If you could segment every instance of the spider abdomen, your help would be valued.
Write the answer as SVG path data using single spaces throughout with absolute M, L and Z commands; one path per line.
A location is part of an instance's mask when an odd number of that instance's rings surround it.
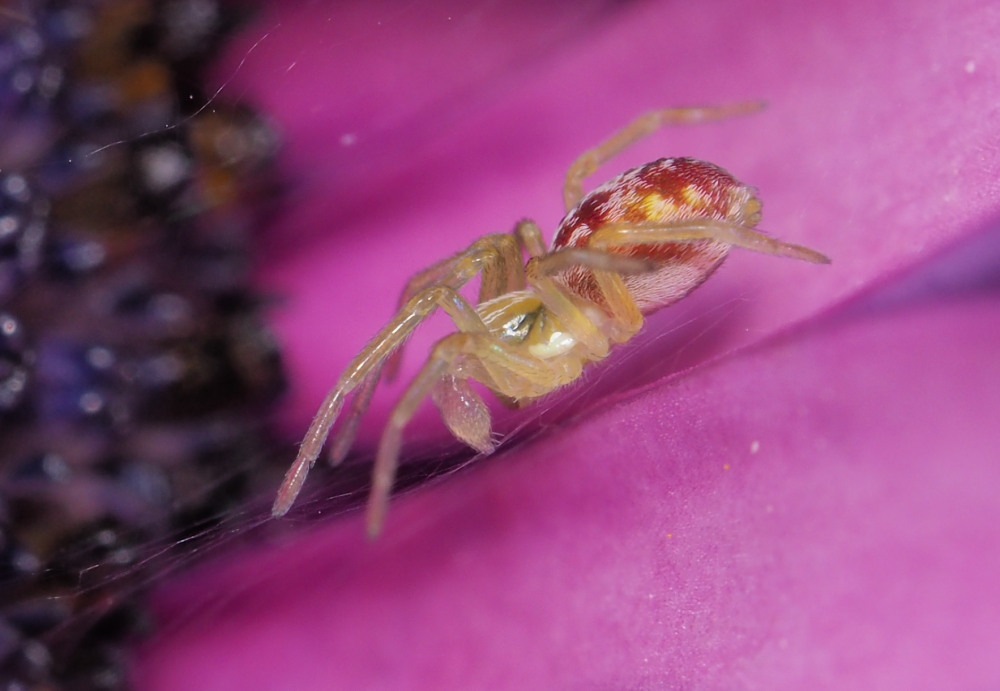
M 724 221 L 752 228 L 760 219 L 760 203 L 751 188 L 741 183 L 726 171 L 710 163 L 688 158 L 665 158 L 628 171 L 593 190 L 568 212 L 558 228 L 552 249 L 588 246 L 595 231 L 608 226 L 642 226 L 702 219 Z M 702 282 L 719 266 L 728 253 L 730 245 L 710 240 L 625 245 L 609 248 L 609 252 L 656 260 L 664 265 L 655 271 L 622 277 L 641 311 L 647 313 L 680 300 Z M 589 270 L 583 267 L 574 267 L 562 273 L 561 280 L 572 292 L 600 303 L 600 292 Z

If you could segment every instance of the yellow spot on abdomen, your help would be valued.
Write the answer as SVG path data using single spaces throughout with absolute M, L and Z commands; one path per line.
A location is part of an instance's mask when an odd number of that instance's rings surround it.
M 680 195 L 687 204 L 697 209 L 700 209 L 707 205 L 708 198 L 697 185 L 689 184 L 681 189 Z
M 640 207 L 646 218 L 653 219 L 661 219 L 673 215 L 677 209 L 676 203 L 656 192 L 651 192 L 645 195 L 640 203 Z

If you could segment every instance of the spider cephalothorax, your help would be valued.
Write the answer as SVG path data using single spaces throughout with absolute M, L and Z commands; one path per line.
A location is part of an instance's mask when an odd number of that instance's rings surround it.
M 579 158 L 571 165 L 563 191 L 567 212 L 556 233 L 551 250 L 546 250 L 539 227 L 529 219 L 519 222 L 512 233 L 485 235 L 463 251 L 413 276 L 404 288 L 398 312 L 349 364 L 319 410 L 282 485 L 272 510 L 275 517 L 289 510 L 351 391 L 355 400 L 331 445 L 331 458 L 336 464 L 347 455 L 360 418 L 383 371 L 414 328 L 439 307 L 445 311 L 459 330 L 437 341 L 425 365 L 407 388 L 388 421 L 377 451 L 367 517 L 368 534 L 374 537 L 380 531 L 396 471 L 403 428 L 426 397 L 431 396 L 451 433 L 483 454 L 493 451 L 489 410 L 468 382 L 476 380 L 505 400 L 524 403 L 577 380 L 586 364 L 604 359 L 612 345 L 631 339 L 643 325 L 643 315 L 682 299 L 714 271 L 733 246 L 820 263 L 829 259 L 812 249 L 779 241 L 753 230 L 760 218 L 760 203 L 751 189 L 714 164 L 687 158 L 662 159 L 631 170 L 583 195 L 581 182 L 603 162 L 640 137 L 663 125 L 704 121 L 755 110 L 760 106 L 750 103 L 718 108 L 681 108 L 648 113 Z M 482 276 L 478 302 L 472 305 L 457 291 L 476 274 Z

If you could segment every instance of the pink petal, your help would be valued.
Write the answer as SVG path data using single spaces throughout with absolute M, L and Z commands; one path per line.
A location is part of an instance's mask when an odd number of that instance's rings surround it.
M 522 216 L 534 217 L 550 235 L 560 215 L 561 180 L 572 158 L 647 108 L 764 98 L 768 108 L 761 114 L 713 125 L 663 131 L 608 165 L 592 182 L 663 155 L 692 155 L 718 163 L 760 190 L 765 206 L 763 227 L 781 238 L 817 247 L 835 260 L 827 269 L 742 252 L 679 309 L 654 319 L 649 331 L 661 335 L 695 318 L 677 339 L 687 352 L 672 371 L 756 340 L 930 254 L 992 214 L 998 151 L 988 112 L 998 95 L 993 18 L 969 7 L 959 14 L 946 5 L 897 3 L 786 3 L 765 9 L 739 4 L 659 3 L 633 5 L 600 21 L 574 22 L 574 14 L 509 2 L 482 15 L 446 6 L 398 13 L 364 4 L 337 9 L 315 2 L 262 19 L 232 55 L 247 62 L 227 87 L 262 105 L 288 133 L 286 166 L 293 192 L 288 211 L 266 242 L 261 279 L 267 289 L 288 299 L 274 319 L 283 334 L 295 389 L 281 417 L 288 435 L 297 436 L 341 368 L 391 313 L 404 277 L 489 232 L 508 230 Z M 374 438 L 396 391 L 378 400 L 366 440 Z M 422 354 L 442 330 L 417 335 L 411 352 Z M 420 363 L 412 356 L 402 379 Z
M 988 685 L 1000 672 L 994 650 L 1000 606 L 994 575 L 1000 567 L 1000 517 L 994 495 L 1000 479 L 996 443 L 983 435 L 1000 415 L 1000 361 L 995 356 L 1000 313 L 996 300 L 923 309 L 817 328 L 649 389 L 577 424 L 394 502 L 388 533 L 377 544 L 364 544 L 359 516 L 331 522 L 281 546 L 234 559 L 213 572 L 197 574 L 162 593 L 161 611 L 175 614 L 143 660 L 142 688 L 510 688 L 732 686 L 778 687 L 963 688 Z
M 997 146 L 989 114 L 1000 99 L 995 42 L 998 22 L 986 3 L 912 5 L 902 2 L 785 4 L 641 3 L 581 30 L 581 41 L 518 63 L 504 48 L 542 35 L 521 30 L 525 9 L 495 10 L 482 34 L 501 37 L 468 62 L 433 61 L 468 32 L 444 33 L 438 13 L 406 18 L 387 41 L 369 22 L 347 40 L 329 8 L 307 3 L 282 19 L 255 54 L 265 60 L 233 81 L 264 103 L 288 132 L 297 203 L 269 239 L 262 281 L 289 300 L 275 320 L 287 343 L 296 389 L 283 422 L 297 436 L 338 370 L 390 313 L 403 276 L 526 214 L 551 229 L 558 219 L 560 177 L 573 156 L 640 111 L 656 106 L 765 97 L 769 109 L 751 118 L 654 136 L 610 167 L 613 171 L 663 155 L 693 155 L 714 161 L 761 190 L 770 232 L 828 252 L 835 264 L 823 268 L 742 253 L 669 317 L 657 317 L 623 366 L 639 392 L 600 397 L 602 383 L 579 388 L 597 410 L 394 502 L 385 538 L 366 545 L 358 515 L 330 521 L 280 545 L 238 556 L 172 584 L 159 595 L 164 628 L 139 660 L 136 679 L 142 688 L 519 687 L 971 687 L 995 684 L 1000 593 L 991 581 L 1000 561 L 995 424 L 1000 408 L 1000 361 L 994 356 L 1000 323 L 995 294 L 940 304 L 927 298 L 928 271 L 779 338 L 774 334 L 926 259 L 986 226 L 995 214 Z M 358 40 L 376 52 L 396 46 L 360 103 L 322 82 L 342 72 Z M 433 334 L 428 332 L 411 348 L 410 373 Z M 372 440 L 391 394 L 373 412 Z M 944 266 L 948 276 L 970 265 L 957 258 Z M 296 92 L 297 66 L 311 70 Z M 353 62 L 343 85 L 366 67 Z

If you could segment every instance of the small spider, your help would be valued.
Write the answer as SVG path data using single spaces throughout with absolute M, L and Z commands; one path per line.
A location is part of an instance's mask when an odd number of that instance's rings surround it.
M 556 232 L 552 248 L 546 251 L 539 226 L 529 219 L 518 222 L 512 233 L 491 234 L 413 276 L 403 290 L 398 312 L 348 365 L 318 411 L 279 490 L 271 513 L 277 518 L 289 511 L 349 394 L 355 392 L 353 403 L 331 445 L 330 462 L 339 463 L 347 454 L 381 373 L 395 370 L 400 347 L 416 327 L 439 307 L 445 311 L 459 330 L 437 341 L 425 365 L 411 382 L 389 418 L 377 450 L 366 518 L 367 535 L 375 538 L 382 527 L 397 466 L 403 428 L 429 395 L 454 436 L 484 455 L 494 450 L 489 409 L 469 384 L 470 378 L 486 386 L 507 403 L 524 404 L 577 380 L 586 364 L 604 359 L 612 345 L 630 340 L 643 326 L 644 315 L 678 301 L 704 281 L 720 265 L 732 246 L 818 263 L 829 263 L 826 256 L 808 248 L 779 241 L 753 230 L 760 218 L 761 205 L 751 189 L 714 164 L 688 158 L 664 158 L 628 171 L 584 195 L 582 181 L 613 155 L 662 126 L 710 121 L 760 109 L 756 102 L 726 106 L 678 108 L 646 113 L 571 164 L 563 190 L 567 212 Z M 457 291 L 478 273 L 481 277 L 478 304 L 472 305 Z

